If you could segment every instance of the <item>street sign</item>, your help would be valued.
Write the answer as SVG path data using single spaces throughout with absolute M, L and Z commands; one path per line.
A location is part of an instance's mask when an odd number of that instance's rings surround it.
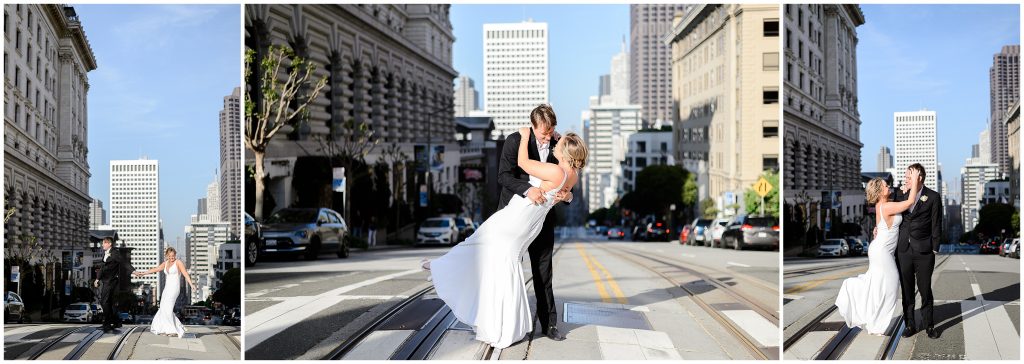
M 771 184 L 762 176 L 753 186 L 754 191 L 762 198 L 766 196 L 773 188 Z
M 13 282 L 19 282 L 20 280 L 20 267 L 18 266 L 11 266 L 11 278 L 10 280 L 13 284 Z
M 345 192 L 345 185 L 346 181 L 345 174 L 345 168 L 341 167 L 336 168 L 332 168 L 332 190 L 335 192 Z

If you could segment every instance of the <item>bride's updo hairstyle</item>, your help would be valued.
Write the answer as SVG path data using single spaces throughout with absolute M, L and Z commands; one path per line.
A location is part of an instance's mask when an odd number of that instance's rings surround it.
M 166 249 L 165 247 L 164 254 L 165 256 L 170 253 L 174 253 L 176 257 L 176 250 L 172 247 L 167 247 Z
M 585 143 L 583 141 L 577 134 L 571 132 L 563 136 L 565 143 L 563 149 L 563 155 L 570 167 L 579 170 L 580 170 L 586 166 L 588 155 L 588 150 Z
M 872 204 L 876 204 L 879 200 L 883 194 L 885 189 L 884 184 L 884 180 L 879 177 L 875 177 L 870 180 L 867 184 L 866 189 L 866 199 L 868 203 Z

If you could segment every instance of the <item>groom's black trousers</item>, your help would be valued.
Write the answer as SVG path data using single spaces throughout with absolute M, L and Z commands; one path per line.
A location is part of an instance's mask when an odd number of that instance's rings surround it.
M 929 252 L 922 254 L 910 251 L 897 253 L 897 263 L 899 267 L 901 283 L 904 320 L 909 329 L 917 330 L 918 327 L 908 327 L 914 323 L 915 296 L 915 282 L 922 299 L 921 311 L 923 328 L 929 328 L 933 326 L 933 297 L 931 287 L 931 279 L 935 262 L 935 254 Z
M 533 281 L 537 303 L 537 315 L 540 322 L 542 331 L 546 332 L 549 327 L 557 324 L 557 311 L 553 294 L 552 281 L 553 274 L 552 267 L 552 260 L 554 244 L 554 226 L 557 219 L 554 215 L 554 210 L 551 210 L 546 218 L 539 234 L 528 248 L 531 262 Z
M 118 280 L 108 280 L 101 282 L 100 302 L 104 312 L 103 326 L 108 327 L 116 326 L 119 322 L 119 314 L 116 310 L 115 292 L 117 292 Z

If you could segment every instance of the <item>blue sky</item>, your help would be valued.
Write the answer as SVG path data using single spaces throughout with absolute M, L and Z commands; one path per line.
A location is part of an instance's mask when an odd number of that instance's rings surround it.
M 564 132 L 571 129 L 579 131 L 581 111 L 588 108 L 588 98 L 597 93 L 599 75 L 610 73 L 611 57 L 620 52 L 624 36 L 628 43 L 629 27 L 629 5 L 466 5 L 456 4 L 451 7 L 450 15 L 456 39 L 453 50 L 455 70 L 473 79 L 480 98 L 480 107 L 483 107 L 483 48 L 482 31 L 484 23 L 518 23 L 532 17 L 534 22 L 547 22 L 549 31 L 549 88 L 550 102 L 559 118 L 558 130 Z
M 951 189 L 959 185 L 960 169 L 971 153 L 971 145 L 978 142 L 979 133 L 986 128 L 990 111 L 988 74 L 993 54 L 998 53 L 1003 45 L 1020 44 L 1019 5 L 862 5 L 867 23 L 857 28 L 858 38 L 859 107 L 861 122 L 862 168 L 865 172 L 877 170 L 876 157 L 881 146 L 894 147 L 892 113 L 898 111 L 913 111 L 925 108 L 936 111 L 938 119 L 938 159 L 943 168 L 943 176 Z
M 240 5 L 75 5 L 97 60 L 98 68 L 89 74 L 89 133 L 90 195 L 104 201 L 104 206 L 109 208 L 109 160 L 136 159 L 145 155 L 160 162 L 160 211 L 164 224 L 165 241 L 173 245 L 179 237 L 184 240 L 184 228 L 197 207 L 197 199 L 205 196 L 207 185 L 214 180 L 215 169 L 219 168 L 219 113 L 225 96 L 240 84 L 241 61 L 240 48 Z

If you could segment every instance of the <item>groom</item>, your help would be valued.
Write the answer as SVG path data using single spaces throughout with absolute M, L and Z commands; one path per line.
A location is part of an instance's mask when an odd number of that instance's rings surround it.
M 919 328 L 915 325 L 915 280 L 922 299 L 921 314 L 924 328 L 929 338 L 939 338 L 939 333 L 934 329 L 933 310 L 933 299 L 931 287 L 931 278 L 935 263 L 935 259 L 940 243 L 943 208 L 941 198 L 938 193 L 924 186 L 925 170 L 921 164 L 916 163 L 909 166 L 905 172 L 904 181 L 894 201 L 905 201 L 908 197 L 911 170 L 919 171 L 920 190 L 917 201 L 912 204 L 910 208 L 902 213 L 903 219 L 899 232 L 896 250 L 896 258 L 900 275 L 905 327 L 903 337 L 913 336 Z
M 104 254 L 98 279 L 94 282 L 94 286 L 100 288 L 100 302 L 102 306 L 104 314 L 104 318 L 102 326 L 102 331 L 111 331 L 122 326 L 119 314 L 116 310 L 115 296 L 120 286 L 120 278 L 123 273 L 122 260 L 122 256 L 119 250 L 113 247 L 113 240 L 110 238 L 104 238 L 102 242 L 102 246 Z
M 554 241 L 555 212 L 552 208 L 546 216 L 540 233 L 528 248 L 531 262 L 537 306 L 537 314 L 544 335 L 557 342 L 565 339 L 557 329 L 557 316 L 552 286 L 552 260 Z M 505 140 L 500 159 L 497 179 L 500 189 L 499 210 L 505 207 L 514 195 L 521 195 L 536 204 L 544 203 L 546 199 L 543 192 L 539 187 L 540 180 L 531 177 L 518 167 L 518 150 L 522 135 L 516 132 L 509 135 Z M 540 105 L 531 111 L 530 116 L 532 127 L 529 137 L 528 154 L 530 159 L 555 164 L 559 162 L 552 152 L 559 136 L 554 130 L 557 123 L 556 117 L 551 107 L 547 105 Z M 555 197 L 556 202 L 563 201 L 567 203 L 572 199 L 571 195 L 560 191 Z

